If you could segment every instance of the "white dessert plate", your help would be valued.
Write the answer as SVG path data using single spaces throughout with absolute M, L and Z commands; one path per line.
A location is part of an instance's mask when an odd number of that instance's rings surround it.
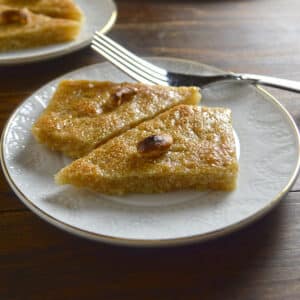
M 230 107 L 233 114 L 233 124 L 240 142 L 240 169 L 237 189 L 232 192 L 200 191 L 181 191 L 156 195 L 147 195 L 109 196 L 67 186 L 56 186 L 53 179 L 54 174 L 71 161 L 59 153 L 52 152 L 36 142 L 31 134 L 32 125 L 47 105 L 60 79 L 81 79 L 121 81 L 133 81 L 109 63 L 102 63 L 85 67 L 56 79 L 43 87 L 23 102 L 12 115 L 3 131 L 1 143 L 1 160 L 4 173 L 11 187 L 26 206 L 46 221 L 73 234 L 95 240 L 118 244 L 141 246 L 152 246 L 182 244 L 208 239 L 226 234 L 254 221 L 266 213 L 288 192 L 295 180 L 299 169 L 299 137 L 297 127 L 289 114 L 278 101 L 261 89 L 242 83 L 224 83 L 211 86 L 203 90 L 203 100 L 201 105 Z M 207 74 L 214 74 L 220 72 L 212 67 L 193 62 L 168 58 L 151 58 L 152 62 L 174 71 Z
M 113 25 L 117 16 L 117 11 L 115 3 L 111 0 L 76 0 L 76 3 L 79 5 L 85 16 L 81 31 L 79 35 L 75 41 L 40 47 L 14 51 L 4 52 L 0 52 L 0 66 L 7 65 L 22 64 L 39 61 L 61 56 L 76 51 L 90 44 L 94 31 L 98 30 L 104 33 L 108 31 Z

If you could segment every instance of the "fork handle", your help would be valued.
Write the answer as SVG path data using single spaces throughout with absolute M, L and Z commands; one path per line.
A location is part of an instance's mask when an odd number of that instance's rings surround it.
M 253 83 L 268 86 L 290 91 L 300 93 L 300 82 L 289 80 L 272 77 L 260 75 L 250 74 L 234 74 L 238 80 L 247 80 Z

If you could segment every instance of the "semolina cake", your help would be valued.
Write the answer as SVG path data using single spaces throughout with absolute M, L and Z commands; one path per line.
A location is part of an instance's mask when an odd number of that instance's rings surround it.
M 12 8 L 18 9 L 27 8 L 31 11 L 38 14 L 48 15 L 48 16 L 56 18 L 69 19 L 79 21 L 82 19 L 82 14 L 80 8 L 71 0 L 0 0 L 0 4 L 9 6 Z
M 236 186 L 238 167 L 235 142 L 231 120 L 231 110 L 224 108 L 213 108 L 185 105 L 178 105 L 150 120 L 145 122 L 100 146 L 88 155 L 75 161 L 60 171 L 55 177 L 57 184 L 71 184 L 78 187 L 87 188 L 99 192 L 109 194 L 144 193 L 157 193 L 185 189 L 197 189 L 233 190 Z
M 153 86 L 137 83 L 118 83 L 80 80 L 65 80 L 60 83 L 55 93 L 48 106 L 33 126 L 32 131 L 36 139 L 41 143 L 46 145 L 53 150 L 60 151 L 73 158 L 77 158 L 87 154 L 99 145 L 114 137 L 172 107 L 179 104 L 198 104 L 201 97 L 198 87 L 175 87 Z
M 43 15 L 33 13 L 26 8 L 18 9 L 12 9 L 10 6 L 0 5 L 0 51 L 14 50 L 52 44 L 69 41 L 75 39 L 79 32 L 80 28 L 80 23 L 72 20 L 53 18 Z

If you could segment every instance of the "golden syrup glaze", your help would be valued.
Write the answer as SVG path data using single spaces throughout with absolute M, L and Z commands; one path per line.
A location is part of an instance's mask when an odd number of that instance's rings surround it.
M 80 21 L 82 17 L 82 13 L 79 7 L 71 0 L 0 0 L 0 5 L 5 5 L 18 9 L 27 8 L 34 13 L 46 15 L 57 18 L 70 19 Z
M 32 131 L 37 140 L 54 150 L 62 151 L 69 156 L 76 158 L 87 154 L 99 145 L 144 121 L 152 118 L 158 114 L 174 106 L 182 103 L 191 104 L 197 104 L 200 100 L 201 96 L 197 87 L 173 87 L 151 86 L 138 83 L 121 83 L 103 82 L 79 80 L 74 81 L 67 80 L 60 83 L 55 94 L 46 109 L 34 125 Z M 124 97 L 125 101 L 120 101 L 120 97 Z
M 5 22 L 5 17 L 3 21 L 3 15 L 5 16 L 6 12 L 12 11 L 12 8 L 8 6 L 0 4 L 0 51 L 6 51 L 18 49 L 28 48 L 68 41 L 75 39 L 80 30 L 80 23 L 76 21 L 65 19 L 53 18 L 43 15 L 36 14 L 25 8 L 19 10 L 21 16 L 26 14 L 26 22 Z M 14 9 L 17 13 L 18 9 Z
M 72 184 L 76 186 L 89 188 L 101 192 L 111 194 L 121 194 L 133 192 L 152 193 L 188 188 L 203 189 L 207 188 L 229 190 L 235 188 L 238 170 L 235 143 L 231 121 L 231 110 L 223 108 L 211 108 L 183 105 L 179 105 L 163 113 L 151 120 L 147 121 L 111 140 L 93 151 L 87 156 L 77 160 L 59 172 L 56 176 L 56 182 L 63 184 Z M 149 136 L 166 134 L 172 136 L 173 142 L 167 152 L 163 152 L 161 156 L 152 158 L 140 156 L 137 150 L 138 143 Z

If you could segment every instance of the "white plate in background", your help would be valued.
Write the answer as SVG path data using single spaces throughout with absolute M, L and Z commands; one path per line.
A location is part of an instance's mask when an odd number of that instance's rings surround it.
M 117 16 L 117 11 L 115 3 L 111 0 L 76 0 L 76 2 L 84 13 L 84 21 L 79 35 L 74 41 L 56 44 L 33 48 L 17 50 L 16 51 L 0 52 L 0 65 L 8 65 L 21 64 L 45 60 L 52 58 L 61 56 L 78 50 L 88 45 L 92 39 L 93 33 L 97 30 L 101 31 L 105 33 L 113 26 Z

